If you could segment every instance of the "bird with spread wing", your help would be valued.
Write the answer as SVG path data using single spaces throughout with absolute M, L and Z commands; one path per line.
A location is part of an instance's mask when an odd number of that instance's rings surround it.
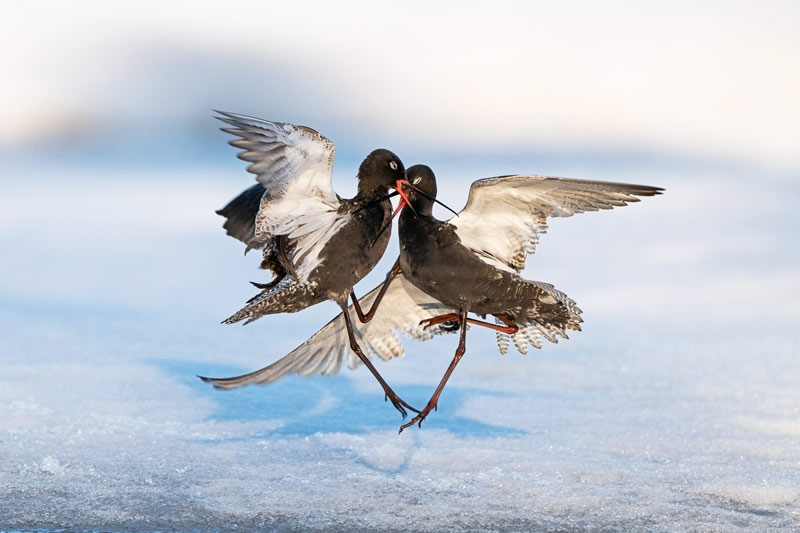
M 343 199 L 332 189 L 331 176 L 335 150 L 332 142 L 311 128 L 218 111 L 218 119 L 228 125 L 222 130 L 237 137 L 229 143 L 242 150 L 237 157 L 251 163 L 247 170 L 256 175 L 257 184 L 247 189 L 217 213 L 227 218 L 224 227 L 228 234 L 246 244 L 246 249 L 263 248 L 262 268 L 271 270 L 276 277 L 268 284 L 253 283 L 262 291 L 224 322 L 229 324 L 242 321 L 246 324 L 269 314 L 298 311 L 328 299 L 333 300 L 345 311 L 351 295 L 360 321 L 368 321 L 373 314 L 362 312 L 353 293 L 353 286 L 373 269 L 382 256 L 389 241 L 392 212 L 389 192 L 405 174 L 404 166 L 396 155 L 385 149 L 373 150 L 359 166 L 357 195 L 351 199 Z M 346 314 L 344 323 L 348 344 L 359 360 L 370 369 L 397 410 L 405 417 L 405 408 L 417 411 L 397 396 L 376 370 L 358 345 L 350 317 Z M 215 378 L 202 378 L 214 384 Z
M 407 180 L 398 185 L 408 188 L 402 202 L 399 224 L 400 250 L 399 266 L 407 280 L 418 289 L 455 310 L 423 320 L 424 327 L 457 323 L 460 330 L 460 340 L 453 360 L 428 403 L 404 428 L 423 421 L 431 411 L 437 408 L 439 396 L 466 349 L 466 332 L 468 323 L 497 330 L 500 351 L 506 350 L 509 335 L 519 350 L 524 352 L 529 344 L 539 348 L 543 337 L 554 343 L 558 337 L 567 338 L 567 330 L 580 330 L 581 312 L 574 301 L 548 283 L 527 280 L 519 276 L 528 254 L 534 252 L 540 233 L 546 229 L 547 218 L 627 205 L 638 197 L 658 195 L 662 189 L 650 186 L 533 176 L 506 176 L 481 180 L 473 183 L 467 204 L 460 214 L 449 221 L 443 222 L 433 217 L 432 210 L 437 188 L 433 171 L 425 165 L 415 165 L 407 170 Z M 468 313 L 494 316 L 496 324 L 469 318 Z

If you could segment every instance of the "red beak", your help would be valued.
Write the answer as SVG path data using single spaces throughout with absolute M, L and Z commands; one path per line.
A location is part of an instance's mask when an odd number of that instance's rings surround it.
M 398 205 L 398 206 L 392 215 L 393 219 L 406 205 L 411 206 L 411 204 L 406 194 L 402 188 L 403 184 L 408 185 L 408 181 L 404 179 L 402 180 L 396 180 L 396 189 L 400 196 L 401 200 Z

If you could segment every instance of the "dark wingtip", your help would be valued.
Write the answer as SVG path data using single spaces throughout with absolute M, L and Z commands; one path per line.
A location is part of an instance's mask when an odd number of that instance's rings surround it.
M 632 194 L 634 194 L 641 196 L 652 196 L 661 195 L 665 190 L 664 188 L 653 186 L 637 186 L 641 188 Z
M 222 122 L 230 125 L 231 118 L 230 114 L 220 111 L 216 110 L 212 110 L 217 115 L 213 115 L 213 118 Z M 225 132 L 226 128 L 225 127 L 220 127 L 219 129 Z
M 207 383 L 212 383 L 214 390 L 229 390 L 229 388 L 219 384 L 219 381 L 224 380 L 224 378 L 213 378 L 195 375 L 203 381 Z

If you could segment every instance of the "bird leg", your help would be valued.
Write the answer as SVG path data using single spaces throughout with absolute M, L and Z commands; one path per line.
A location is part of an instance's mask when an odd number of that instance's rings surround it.
M 433 395 L 423 410 L 416 415 L 410 422 L 401 426 L 399 432 L 417 423 L 420 428 L 423 420 L 427 417 L 431 410 L 436 410 L 439 397 L 456 366 L 464 354 L 466 349 L 466 335 L 467 311 L 462 311 L 458 317 L 461 329 L 460 334 L 460 340 L 453 359 L 436 389 Z
M 452 322 L 456 321 L 460 319 L 460 315 L 454 313 L 445 314 L 436 316 L 428 319 L 425 319 L 419 322 L 419 325 L 426 329 L 436 325 L 448 322 Z
M 364 365 L 368 368 L 383 388 L 385 395 L 385 399 L 391 400 L 392 404 L 401 414 L 404 419 L 408 415 L 404 407 L 416 413 L 421 412 L 414 408 L 401 399 L 391 388 L 385 381 L 363 352 L 357 342 L 347 308 L 346 303 L 340 305 L 343 311 L 347 331 L 351 348 L 356 354 Z
M 513 324 L 509 318 L 502 314 L 496 316 L 507 325 L 505 327 L 479 320 L 466 318 L 466 323 L 482 326 L 509 334 L 513 334 L 517 332 L 519 328 Z M 427 329 L 435 325 L 448 322 L 453 322 L 459 320 L 460 316 L 455 313 L 449 313 L 420 321 L 419 325 L 423 326 L 423 329 Z
M 514 334 L 518 332 L 519 327 L 513 324 L 512 320 L 505 314 L 497 314 L 492 316 L 494 316 L 503 322 L 506 326 L 506 328 L 499 327 L 496 324 L 482 323 L 487 325 L 486 326 L 499 331 L 510 334 Z
M 361 323 L 369 322 L 373 317 L 379 305 L 387 290 L 390 283 L 395 276 L 400 273 L 399 258 L 398 259 L 388 274 L 381 288 L 368 313 L 363 313 L 357 298 L 352 290 L 350 295 L 353 302 L 353 306 Z

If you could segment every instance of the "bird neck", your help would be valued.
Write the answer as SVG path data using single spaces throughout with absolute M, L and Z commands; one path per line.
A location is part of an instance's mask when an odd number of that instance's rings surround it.
M 426 217 L 432 217 L 433 202 L 427 198 L 422 197 L 418 197 L 412 202 L 412 206 L 414 210 L 419 216 Z
M 355 199 L 360 200 L 373 200 L 388 195 L 388 187 L 379 184 L 377 185 L 373 183 L 367 183 L 363 180 L 359 180 L 357 192 Z
M 400 214 L 400 224 L 413 224 L 418 222 L 421 220 L 428 220 L 433 218 L 431 209 L 429 207 L 426 211 L 422 205 L 422 210 L 418 209 L 417 205 L 413 203 L 413 212 L 411 207 L 407 206 L 403 208 Z

